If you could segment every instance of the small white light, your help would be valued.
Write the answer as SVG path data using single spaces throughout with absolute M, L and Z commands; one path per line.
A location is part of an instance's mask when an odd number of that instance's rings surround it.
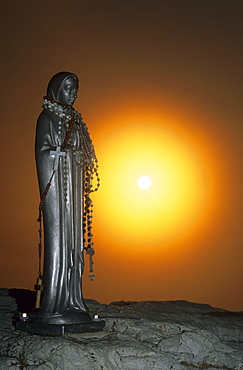
M 96 313 L 93 317 L 94 320 L 99 320 L 99 315 L 97 314 Z
M 21 321 L 27 321 L 28 320 L 28 316 L 27 313 L 21 313 L 20 318 Z

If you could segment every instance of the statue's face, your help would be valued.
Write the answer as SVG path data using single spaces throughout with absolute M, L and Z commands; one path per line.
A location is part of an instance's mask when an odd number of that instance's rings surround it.
M 64 81 L 59 93 L 58 100 L 59 103 L 63 105 L 67 105 L 72 106 L 74 103 L 77 97 L 78 85 L 78 81 L 75 79 L 71 77 Z

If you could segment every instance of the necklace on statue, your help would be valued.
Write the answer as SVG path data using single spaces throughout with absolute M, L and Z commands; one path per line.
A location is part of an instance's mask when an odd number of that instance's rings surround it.
M 58 168 L 59 158 L 62 155 L 64 159 L 63 163 L 66 167 L 65 157 L 66 145 L 70 144 L 73 145 L 71 138 L 72 129 L 74 125 L 77 127 L 81 143 L 81 163 L 83 167 L 83 175 L 84 179 L 83 184 L 84 207 L 83 214 L 83 233 L 84 237 L 83 241 L 86 252 L 89 256 L 89 278 L 92 282 L 94 278 L 92 256 L 94 255 L 92 227 L 93 209 L 93 204 L 90 195 L 93 192 L 97 191 L 100 185 L 100 180 L 98 172 L 98 162 L 92 141 L 86 125 L 83 121 L 81 114 L 75 110 L 70 106 L 61 105 L 51 98 L 44 96 L 43 108 L 48 110 L 60 118 L 59 124 L 61 127 L 62 121 L 65 124 L 66 128 L 65 138 L 60 146 L 57 146 L 56 151 L 51 151 L 55 156 L 53 172 L 42 195 L 39 206 L 39 216 L 37 220 L 39 223 L 39 242 L 38 246 L 39 262 L 39 270 L 38 274 L 40 279 L 42 276 L 41 268 L 42 262 L 42 214 L 43 205 L 50 187 L 54 174 Z M 94 176 L 96 179 L 96 188 L 93 187 Z M 61 134 L 61 128 L 59 127 L 57 132 Z M 73 147 L 73 155 L 75 156 L 75 151 Z M 66 194 L 64 194 L 64 200 L 66 200 Z M 68 180 L 64 178 L 64 183 Z

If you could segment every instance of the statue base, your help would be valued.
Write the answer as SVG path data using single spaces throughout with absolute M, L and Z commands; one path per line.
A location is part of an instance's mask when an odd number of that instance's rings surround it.
M 93 319 L 93 320 L 86 322 L 75 324 L 56 324 L 44 323 L 27 320 L 23 321 L 21 320 L 16 322 L 16 329 L 21 331 L 39 335 L 48 336 L 63 336 L 66 334 L 84 333 L 97 332 L 102 331 L 105 326 L 105 321 L 98 319 Z
M 56 314 L 50 315 L 44 314 L 38 309 L 34 309 L 29 315 L 25 314 L 16 323 L 16 329 L 22 331 L 41 335 L 62 336 L 68 334 L 94 332 L 102 331 L 105 325 L 105 321 L 100 320 L 97 314 L 93 319 L 92 319 L 88 312 L 79 310 L 68 310 L 62 314 Z

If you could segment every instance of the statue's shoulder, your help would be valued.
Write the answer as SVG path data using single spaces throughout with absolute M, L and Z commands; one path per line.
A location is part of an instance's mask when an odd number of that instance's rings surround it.
M 51 113 L 48 109 L 43 109 L 38 118 L 37 123 L 38 127 L 40 125 L 49 125 L 51 123 L 56 121 L 56 116 Z
M 51 117 L 51 112 L 49 110 L 45 109 L 43 109 L 38 118 L 38 121 L 42 121 L 48 119 L 48 121 Z

